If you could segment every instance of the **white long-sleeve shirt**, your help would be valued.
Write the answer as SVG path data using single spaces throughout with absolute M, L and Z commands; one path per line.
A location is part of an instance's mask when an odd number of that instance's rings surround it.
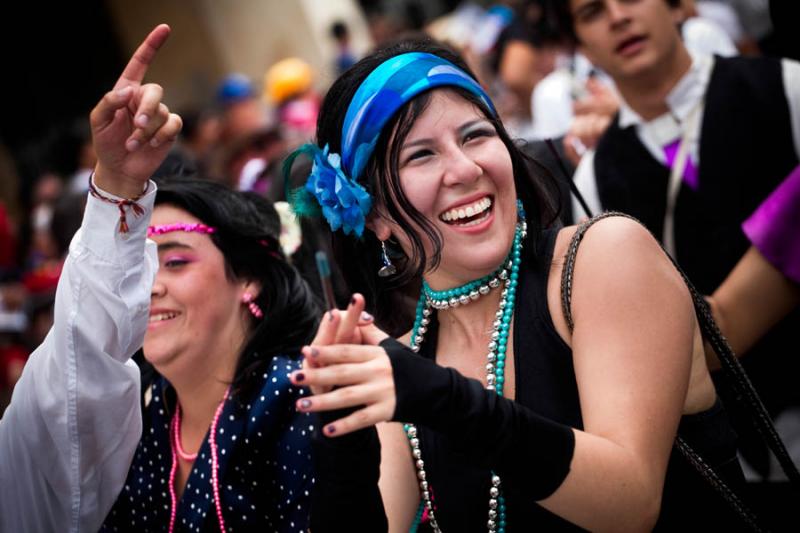
M 155 184 L 150 183 L 148 194 L 138 202 L 146 211 L 140 218 L 128 212 L 129 234 L 118 233 L 118 207 L 89 196 L 81 228 L 74 237 L 57 287 L 54 325 L 41 346 L 31 355 L 0 425 L 0 532 L 97 531 L 120 492 L 141 433 L 139 370 L 130 358 L 142 345 L 148 321 L 150 294 L 158 264 L 154 242 L 145 239 L 155 197 Z

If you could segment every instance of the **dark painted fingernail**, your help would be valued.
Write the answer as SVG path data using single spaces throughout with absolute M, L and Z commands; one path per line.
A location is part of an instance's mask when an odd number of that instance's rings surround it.
M 334 434 L 336 431 L 336 429 L 334 425 L 327 425 L 325 429 L 326 433 L 327 433 L 330 435 Z
M 311 407 L 311 401 L 307 399 L 304 399 L 300 401 L 300 408 L 303 409 L 307 409 Z
M 369 322 L 373 320 L 374 318 L 371 314 L 365 311 L 362 311 L 360 319 L 365 322 Z
M 299 382 L 304 381 L 305 377 L 304 373 L 300 372 L 299 372 L 295 374 L 295 380 Z

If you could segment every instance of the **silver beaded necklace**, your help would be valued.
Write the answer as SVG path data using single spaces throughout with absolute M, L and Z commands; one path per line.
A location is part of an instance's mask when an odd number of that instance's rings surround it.
M 446 309 L 464 305 L 476 300 L 502 284 L 503 288 L 488 347 L 486 370 L 486 388 L 502 396 L 504 381 L 505 359 L 510 324 L 513 313 L 521 254 L 522 243 L 527 233 L 527 224 L 523 218 L 517 225 L 511 252 L 500 268 L 494 274 L 456 289 L 438 292 L 432 291 L 425 285 L 417 307 L 417 316 L 412 331 L 411 348 L 415 353 L 419 351 L 430 321 L 432 308 Z M 404 428 L 408 439 L 416 469 L 422 501 L 420 510 L 411 531 L 416 529 L 423 510 L 427 512 L 430 526 L 437 533 L 441 533 L 436 517 L 420 445 L 417 428 L 412 424 L 405 424 Z M 489 494 L 489 505 L 487 527 L 489 533 L 505 533 L 505 503 L 501 491 L 501 478 L 492 472 Z M 467 298 L 457 296 L 444 299 L 443 292 L 460 292 L 468 294 Z

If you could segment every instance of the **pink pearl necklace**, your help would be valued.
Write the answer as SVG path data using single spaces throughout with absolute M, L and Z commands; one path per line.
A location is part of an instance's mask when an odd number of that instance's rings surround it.
M 194 461 L 197 457 L 198 453 L 196 452 L 192 454 L 187 453 L 183 448 L 180 434 L 181 422 L 181 415 L 180 404 L 176 404 L 176 410 L 174 416 L 175 423 L 172 426 L 172 442 L 175 450 L 180 458 L 185 461 L 190 462 Z
M 194 461 L 198 454 L 188 454 L 183 450 L 180 437 L 181 417 L 180 404 L 176 404 L 175 412 L 170 427 L 171 438 L 172 464 L 170 472 L 169 484 L 171 501 L 171 511 L 169 532 L 173 533 L 178 502 L 175 486 L 175 481 L 178 465 L 178 458 L 188 461 Z M 218 466 L 216 434 L 219 419 L 230 390 L 229 387 L 216 409 L 209 433 L 209 442 L 211 450 L 212 472 L 212 489 L 216 512 L 221 532 L 226 533 L 219 494 L 218 477 Z

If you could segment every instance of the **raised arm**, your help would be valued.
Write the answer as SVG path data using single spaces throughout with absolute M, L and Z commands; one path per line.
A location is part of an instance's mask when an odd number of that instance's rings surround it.
M 141 84 L 148 65 L 170 32 L 165 24 L 153 30 L 137 51 L 113 90 L 103 97 L 91 114 L 93 141 L 99 158 L 94 182 L 97 196 L 89 196 L 82 226 L 73 239 L 57 288 L 54 325 L 44 342 L 30 357 L 0 426 L 0 531 L 96 531 L 123 485 L 141 430 L 138 368 L 129 358 L 142 344 L 148 318 L 150 289 L 157 268 L 156 251 L 144 242 L 155 195 L 155 185 L 147 180 L 162 161 L 180 128 L 180 119 L 162 106 L 160 87 Z M 137 207 L 123 207 L 128 232 L 123 232 L 118 201 L 138 197 Z M 150 115 L 146 126 L 133 120 L 141 114 Z M 148 144 L 154 137 L 162 142 L 157 148 Z M 125 142 L 133 139 L 140 141 L 139 149 Z

